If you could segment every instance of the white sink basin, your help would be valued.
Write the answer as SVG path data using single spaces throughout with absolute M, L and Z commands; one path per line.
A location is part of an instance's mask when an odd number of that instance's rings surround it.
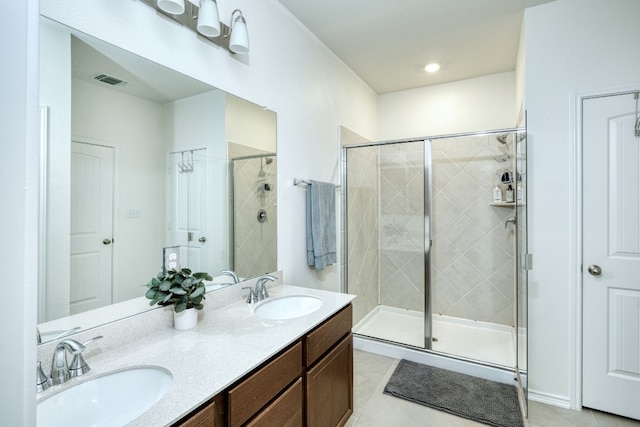
M 170 387 L 174 379 L 168 370 L 158 367 L 140 367 L 113 373 L 84 382 L 53 395 L 37 404 L 37 427 L 100 426 L 121 426 L 136 418 L 160 400 Z
M 318 297 L 307 295 L 290 295 L 266 300 L 256 307 L 255 314 L 266 319 L 277 320 L 285 320 L 300 317 L 311 313 L 319 309 L 322 305 L 322 301 Z

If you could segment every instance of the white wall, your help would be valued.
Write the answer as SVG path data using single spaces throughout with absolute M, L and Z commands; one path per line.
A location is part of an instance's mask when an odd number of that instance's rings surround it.
M 528 147 L 530 167 L 528 200 L 530 252 L 534 254 L 534 269 L 530 272 L 529 289 L 529 344 L 530 390 L 542 397 L 557 398 L 560 403 L 579 396 L 580 390 L 573 390 L 573 348 L 572 288 L 574 279 L 579 271 L 579 260 L 571 260 L 574 241 L 575 208 L 575 129 L 577 118 L 574 111 L 576 94 L 583 91 L 614 89 L 631 85 L 640 86 L 640 57 L 637 53 L 640 39 L 640 2 L 636 0 L 560 0 L 527 10 L 525 15 L 526 71 L 526 107 L 528 115 Z
M 3 13 L 0 19 L 0 51 L 3 57 L 0 78 L 6 84 L 0 85 L 0 146 L 2 150 L 3 165 L 0 169 L 0 197 L 3 207 L 0 211 L 0 267 L 5 273 L 5 279 L 0 286 L 5 299 L 0 315 L 0 333 L 3 349 L 0 353 L 0 366 L 5 367 L 0 390 L 0 411 L 3 425 L 20 426 L 34 426 L 36 422 L 34 385 L 36 360 L 35 351 L 37 259 L 38 201 L 38 129 L 39 125 L 38 108 L 38 37 L 37 0 L 3 3 Z
M 495 129 L 514 127 L 516 118 L 514 106 L 516 102 L 515 72 L 506 72 L 476 78 L 381 95 L 378 100 L 378 140 L 387 140 Z
M 265 110 L 261 107 L 229 94 L 226 98 L 226 136 L 228 142 L 239 144 L 254 148 L 263 152 L 275 152 L 277 149 L 277 115 L 270 111 Z

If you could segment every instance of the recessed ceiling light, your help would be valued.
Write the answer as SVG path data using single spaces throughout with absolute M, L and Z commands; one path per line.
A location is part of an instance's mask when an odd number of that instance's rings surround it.
M 441 67 L 439 63 L 437 63 L 433 62 L 435 63 L 430 63 L 425 66 L 425 71 L 431 73 L 438 71 L 440 68 Z

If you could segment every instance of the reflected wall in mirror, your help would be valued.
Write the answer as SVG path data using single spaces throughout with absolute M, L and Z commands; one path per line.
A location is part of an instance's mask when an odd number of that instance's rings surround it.
M 43 140 L 47 159 L 41 167 L 47 178 L 43 193 L 40 272 L 38 319 L 42 332 L 54 330 L 54 335 L 72 327 L 89 328 L 148 308 L 143 286 L 163 268 L 163 246 L 180 246 L 180 265 L 219 276 L 222 270 L 237 270 L 241 277 L 248 278 L 276 270 L 276 118 L 275 113 L 157 64 L 42 17 L 40 39 L 40 103 L 48 113 Z M 115 303 L 128 307 L 114 316 L 106 314 Z M 241 162 L 258 162 L 249 168 L 237 168 Z M 229 283 L 229 276 L 217 280 Z M 261 217 L 258 212 L 262 208 L 266 213 Z

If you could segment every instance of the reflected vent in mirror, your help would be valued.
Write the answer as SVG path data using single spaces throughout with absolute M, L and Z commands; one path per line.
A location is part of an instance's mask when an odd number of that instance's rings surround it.
M 117 78 L 106 74 L 99 74 L 95 76 L 94 75 L 94 79 L 106 84 L 108 84 L 114 86 L 122 86 L 127 85 L 127 82 L 123 80 Z

